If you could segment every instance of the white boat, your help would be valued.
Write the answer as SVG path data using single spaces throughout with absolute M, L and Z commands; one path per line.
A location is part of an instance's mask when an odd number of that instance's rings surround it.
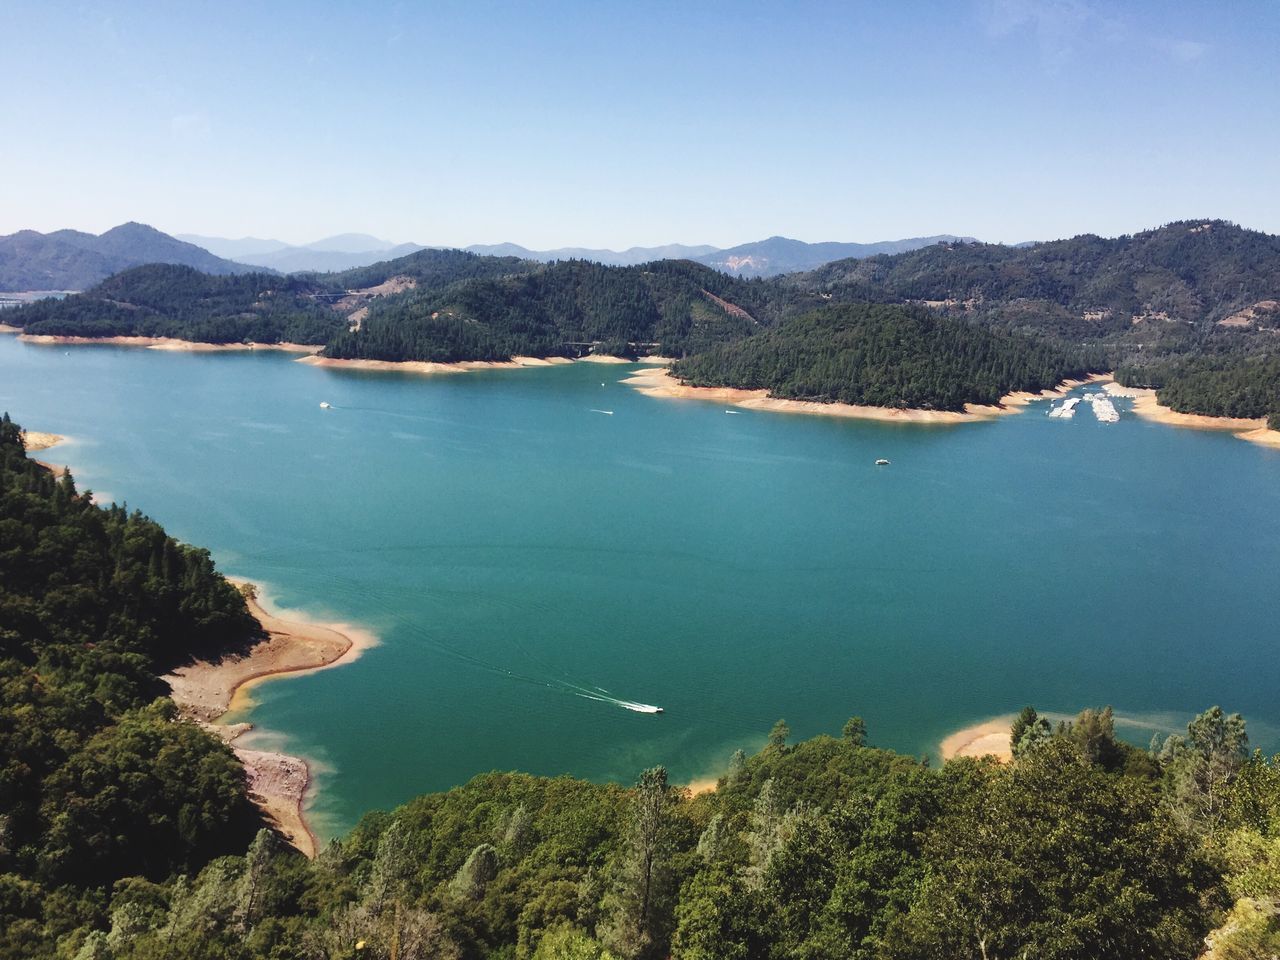
M 331 409 L 331 404 L 322 400 L 319 405 L 321 409 Z
M 880 466 L 889 465 L 890 461 L 887 459 L 882 458 L 875 461 L 875 465 Z
M 611 410 L 607 410 L 592 408 L 591 412 L 607 415 L 614 415 L 614 412 Z

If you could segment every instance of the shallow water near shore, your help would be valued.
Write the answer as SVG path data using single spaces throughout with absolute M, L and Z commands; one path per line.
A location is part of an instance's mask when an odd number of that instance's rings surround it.
M 795 738 L 838 732 L 848 715 L 864 715 L 874 744 L 932 756 L 945 733 L 1031 703 L 1053 713 L 1112 703 L 1137 741 L 1181 727 L 1193 713 L 1215 703 L 1246 714 L 1255 746 L 1280 748 L 1280 661 L 1274 656 L 1276 576 L 1280 569 L 1280 453 L 1219 433 L 1177 429 L 1136 419 L 1122 399 L 1120 423 L 1049 419 L 1041 402 L 1016 417 L 952 426 L 893 425 L 743 411 L 731 416 L 718 404 L 648 398 L 617 382 L 635 368 L 586 364 L 429 377 L 315 369 L 279 353 L 185 354 L 116 347 L 48 347 L 0 336 L 0 405 L 25 426 L 72 438 L 39 456 L 71 465 L 79 484 L 129 501 L 185 540 L 211 548 L 222 570 L 264 583 L 280 607 L 371 628 L 382 643 L 349 666 L 254 687 L 254 745 L 305 755 L 318 776 L 311 818 L 321 838 L 347 829 L 362 814 L 497 768 L 630 781 L 643 767 L 664 762 L 678 783 L 717 773 L 735 748 L 755 749 L 777 717 L 786 717 Z M 663 707 L 662 715 L 627 709 L 619 701 Z

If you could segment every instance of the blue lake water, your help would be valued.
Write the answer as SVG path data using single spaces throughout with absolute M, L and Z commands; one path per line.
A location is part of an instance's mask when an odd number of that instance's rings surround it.
M 347 829 L 361 814 L 496 768 L 629 781 L 644 767 L 664 762 L 678 781 L 720 772 L 734 748 L 755 749 L 780 716 L 798 737 L 837 732 L 850 714 L 864 715 L 874 744 L 927 755 L 950 730 L 1030 704 L 1051 712 L 1112 703 L 1135 740 L 1175 729 L 1212 703 L 1245 713 L 1256 746 L 1280 747 L 1277 585 L 1280 568 L 1280 454 L 1219 433 L 1174 429 L 1132 417 L 1100 425 L 1086 407 L 1071 421 L 1046 418 L 1044 403 L 996 421 L 952 426 L 895 425 L 751 412 L 730 416 L 717 404 L 648 398 L 617 382 L 632 368 L 590 364 L 433 377 L 315 369 L 278 353 L 187 354 L 113 347 L 38 347 L 0 336 L 0 405 L 26 426 L 71 437 L 47 457 L 70 464 L 81 486 L 145 510 L 179 538 L 210 547 L 223 570 L 262 582 L 279 606 L 369 627 L 382 644 L 348 666 L 255 688 L 257 742 L 308 756 L 319 771 L 312 816 L 322 836 Z M 610 698 L 663 706 L 661 716 L 627 711 Z

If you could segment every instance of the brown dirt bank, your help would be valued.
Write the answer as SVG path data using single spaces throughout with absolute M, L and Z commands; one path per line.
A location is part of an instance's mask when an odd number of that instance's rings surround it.
M 309 345 L 290 343 L 236 343 L 218 344 L 188 341 L 174 338 L 158 337 L 117 336 L 97 338 L 89 337 L 22 334 L 19 339 L 28 343 L 47 345 L 91 345 L 98 344 L 143 347 L 152 349 L 191 352 L 229 352 L 253 350 L 268 350 L 314 354 L 324 348 L 319 345 Z
M 215 662 L 195 661 L 164 677 L 182 714 L 227 740 L 247 770 L 251 796 L 295 847 L 310 857 L 316 854 L 316 840 L 302 811 L 311 777 L 305 760 L 278 753 L 235 747 L 233 741 L 252 727 L 248 724 L 223 725 L 217 721 L 234 707 L 247 705 L 247 692 L 252 685 L 280 676 L 323 669 L 350 662 L 378 641 L 370 633 L 342 624 L 324 624 L 279 617 L 265 610 L 258 601 L 256 587 L 244 581 L 236 581 L 246 592 L 247 605 L 267 636 L 243 654 L 227 656 Z
M 1104 388 L 1110 395 L 1133 399 L 1133 412 L 1139 416 L 1152 421 L 1174 426 L 1194 429 L 1231 431 L 1238 439 L 1273 447 L 1280 447 L 1280 431 L 1269 429 L 1265 418 L 1234 418 L 1182 413 L 1160 404 L 1155 389 L 1125 387 L 1110 381 Z
M 1002 397 L 999 405 L 967 405 L 965 411 L 944 411 L 894 408 L 786 399 L 771 397 L 766 389 L 754 390 L 723 387 L 695 387 L 680 382 L 669 370 L 662 368 L 645 368 L 622 382 L 632 386 L 649 397 L 704 400 L 756 410 L 829 416 L 900 423 L 950 424 L 985 420 L 1018 412 L 1033 400 L 1061 395 L 1074 388 L 1089 383 L 1106 381 L 1109 376 L 1098 374 L 1084 380 L 1067 380 L 1054 389 L 1034 393 L 1018 392 Z
M 992 756 L 1003 763 L 1012 762 L 1011 725 L 1016 717 L 1009 715 L 992 719 L 960 730 L 946 737 L 940 744 L 940 753 L 944 761 L 959 757 L 973 757 Z

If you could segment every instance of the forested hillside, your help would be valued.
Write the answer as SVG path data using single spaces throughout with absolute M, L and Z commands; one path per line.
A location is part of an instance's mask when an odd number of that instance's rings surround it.
M 513 355 L 576 356 L 592 351 L 628 355 L 661 352 L 678 356 L 747 335 L 776 316 L 769 289 L 762 284 L 741 281 L 686 261 L 661 261 L 637 267 L 609 267 L 585 261 L 563 261 L 515 276 L 459 283 L 439 291 L 425 290 L 376 302 L 359 330 L 340 334 L 329 343 L 325 355 L 340 358 L 433 360 L 506 359 Z
M 58 934 L 95 915 L 114 882 L 133 875 L 160 882 L 177 872 L 196 870 L 218 854 L 243 850 L 259 819 L 246 799 L 243 770 L 227 746 L 190 724 L 175 722 L 175 709 L 157 675 L 194 654 L 238 648 L 259 632 L 239 593 L 216 573 L 206 551 L 176 543 L 155 523 L 120 506 L 100 509 L 66 477 L 59 480 L 25 456 L 19 430 L 5 414 L 0 420 L 0 955 L 14 958 L 44 956 L 51 930 Z
M 169 337 L 212 343 L 252 341 L 265 343 L 288 342 L 322 344 L 345 324 L 343 318 L 315 295 L 321 288 L 310 280 L 255 273 L 231 276 L 209 275 L 185 266 L 154 264 L 125 271 L 80 294 L 60 300 L 41 300 L 9 312 L 5 319 L 23 326 L 26 333 L 37 335 L 65 335 L 89 337 L 134 336 Z
M 1021 334 L 979 327 L 913 306 L 854 304 L 827 307 L 783 321 L 776 327 L 752 337 L 724 344 L 678 362 L 672 370 L 679 379 L 697 386 L 729 386 L 768 390 L 775 397 L 889 407 L 962 410 L 967 403 L 992 404 L 1011 391 L 1039 390 L 1105 366 L 1098 355 L 1091 361 L 1088 351 L 1063 349 Z
M 1214 708 L 1148 752 L 1116 740 L 1111 710 L 1087 711 L 1054 729 L 1028 707 L 1015 724 L 1015 763 L 957 760 L 939 768 L 866 745 L 863 722 L 852 718 L 840 739 L 822 736 L 792 746 L 780 721 L 758 755 L 736 753 L 716 792 L 693 797 L 658 768 L 643 771 L 633 788 L 511 773 L 487 773 L 460 787 L 367 817 L 310 863 L 263 831 L 243 855 L 215 860 L 198 874 L 160 883 L 127 881 L 55 932 L 62 954 L 113 958 L 399 958 L 405 960 L 496 957 L 517 960 L 788 960 L 793 957 L 907 960 L 962 957 L 1121 960 L 1137 957 L 1194 958 L 1235 900 L 1232 928 L 1216 936 L 1220 958 L 1266 957 L 1280 946 L 1280 924 L 1272 898 L 1280 891 L 1280 765 L 1248 753 L 1243 720 Z
M 951 301 L 962 309 L 999 318 L 1016 302 L 1037 301 L 1100 325 L 1114 319 L 1128 325 L 1136 318 L 1158 319 L 1165 322 L 1213 323 L 1280 293 L 1280 238 L 1220 221 L 1190 221 L 1111 239 L 1090 235 L 1021 247 L 974 243 L 937 244 L 897 255 L 838 261 L 787 280 L 798 289 L 839 295 L 841 299 Z
M 7 311 L 5 319 L 34 334 L 168 336 L 221 343 L 242 341 L 322 343 L 329 358 L 388 360 L 505 360 L 515 355 L 576 357 L 588 352 L 689 358 L 676 371 L 694 383 L 767 388 L 778 396 L 953 409 L 966 402 L 991 402 L 1000 386 L 1045 386 L 1050 372 L 1118 369 L 1127 384 L 1157 386 L 1161 400 L 1179 411 L 1217 415 L 1267 416 L 1280 425 L 1280 238 L 1213 221 L 1180 223 L 1112 240 L 1089 235 L 1019 248 L 973 243 L 942 243 L 909 252 L 835 262 L 810 273 L 747 281 L 683 260 L 617 268 L 576 260 L 545 264 L 512 257 L 486 257 L 455 250 L 429 250 L 335 275 L 211 277 L 182 267 L 151 266 L 123 272 L 82 295 Z M 928 326 L 919 314 L 904 342 L 857 333 L 821 308 L 867 303 L 921 305 L 949 322 Z
M 1268 417 L 1280 427 L 1280 302 L 1280 238 L 1220 221 L 1186 221 L 1112 240 L 1090 235 L 1018 248 L 974 243 L 942 244 L 902 254 L 832 263 L 810 273 L 781 278 L 798 293 L 841 300 L 889 302 L 923 301 L 946 315 L 1022 331 L 1057 343 L 1091 344 L 1102 350 L 1108 366 L 1120 367 L 1121 379 L 1130 385 L 1157 386 L 1161 402 L 1183 412 L 1225 416 Z

